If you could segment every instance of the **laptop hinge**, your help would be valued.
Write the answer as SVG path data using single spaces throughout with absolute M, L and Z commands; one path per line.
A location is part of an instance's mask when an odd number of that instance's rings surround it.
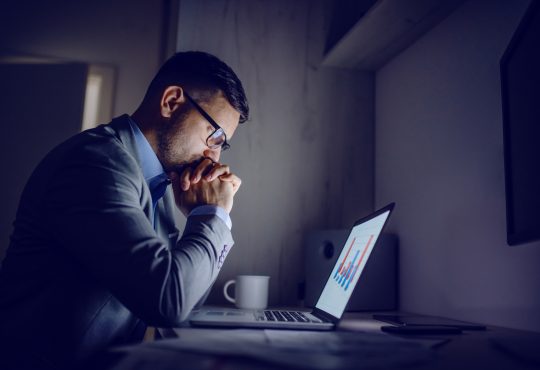
M 339 321 L 339 319 L 317 308 L 313 308 L 315 309 L 311 312 L 311 314 L 319 319 L 324 322 L 335 323 Z

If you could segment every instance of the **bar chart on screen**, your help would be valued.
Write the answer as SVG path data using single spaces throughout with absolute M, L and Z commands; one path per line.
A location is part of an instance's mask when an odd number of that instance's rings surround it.
M 372 233 L 368 238 L 367 242 L 363 243 L 359 240 L 358 243 L 356 237 L 354 237 L 344 257 L 333 275 L 335 281 L 346 291 L 348 290 L 350 285 L 357 273 L 373 240 L 374 236 Z M 352 260 L 347 257 L 351 256 L 351 251 L 355 245 L 356 242 L 357 244 L 355 248 L 354 257 Z

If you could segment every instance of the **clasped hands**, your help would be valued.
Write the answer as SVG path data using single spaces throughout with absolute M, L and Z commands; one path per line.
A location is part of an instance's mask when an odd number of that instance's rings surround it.
M 170 173 L 176 204 L 183 214 L 187 216 L 196 207 L 202 205 L 215 205 L 221 207 L 230 213 L 233 205 L 233 199 L 241 184 L 241 179 L 237 176 L 230 172 L 230 166 L 215 162 L 208 158 L 205 158 L 194 167 L 188 167 L 183 170 L 181 174 L 174 172 Z

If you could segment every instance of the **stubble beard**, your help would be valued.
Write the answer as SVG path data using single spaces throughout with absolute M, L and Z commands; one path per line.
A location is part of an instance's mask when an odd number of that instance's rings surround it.
M 185 112 L 181 112 L 176 120 L 172 123 L 162 125 L 158 133 L 158 151 L 157 155 L 166 173 L 173 171 L 181 173 L 185 167 L 190 161 L 188 149 L 188 141 L 185 134 L 184 121 L 187 115 Z

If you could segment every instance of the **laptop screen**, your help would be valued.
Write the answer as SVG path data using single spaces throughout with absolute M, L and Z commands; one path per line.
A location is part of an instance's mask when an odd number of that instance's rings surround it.
M 341 318 L 350 297 L 359 279 L 387 219 L 390 213 L 389 209 L 372 218 L 357 224 L 353 227 L 329 278 L 315 307 L 328 313 L 337 318 Z

